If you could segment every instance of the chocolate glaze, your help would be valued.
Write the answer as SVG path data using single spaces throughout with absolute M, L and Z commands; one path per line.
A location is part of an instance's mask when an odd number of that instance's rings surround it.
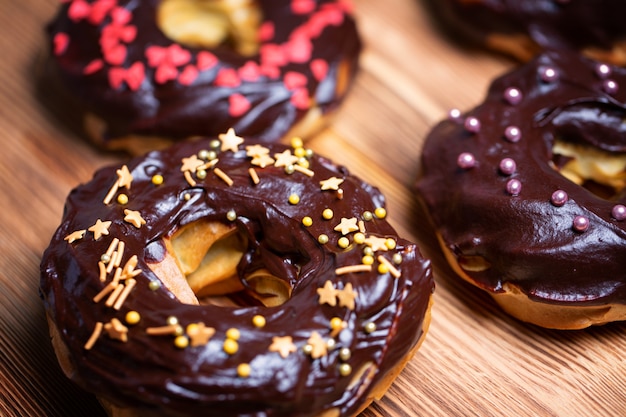
M 131 135 L 159 136 L 176 139 L 199 135 L 214 136 L 232 127 L 250 139 L 267 142 L 278 140 L 316 104 L 324 114 L 333 110 L 344 96 L 346 87 L 337 85 L 342 66 L 348 66 L 348 80 L 339 81 L 348 83 L 355 74 L 361 45 L 354 21 L 345 2 L 333 0 L 316 0 L 311 12 L 294 14 L 290 0 L 263 0 L 258 2 L 264 18 L 262 27 L 267 28 L 258 55 L 249 57 L 238 55 L 227 44 L 210 51 L 194 48 L 182 47 L 190 56 L 171 68 L 175 79 L 164 82 L 154 81 L 158 66 L 151 66 L 146 53 L 147 48 L 156 46 L 167 48 L 175 44 L 162 33 L 155 22 L 156 10 L 160 0 L 103 0 L 95 1 L 63 3 L 53 22 L 48 26 L 51 54 L 51 71 L 87 110 L 96 114 L 108 124 L 103 141 Z M 101 9 L 102 13 L 91 12 L 82 17 L 77 3 Z M 129 70 L 135 74 L 138 85 L 126 81 L 123 74 Z M 241 101 L 249 102 L 250 108 L 241 115 Z M 194 70 L 197 76 L 190 85 L 187 78 Z M 240 96 L 237 105 L 229 102 L 234 94 Z M 293 74 L 304 77 L 304 82 L 294 80 Z M 101 46 L 111 42 L 115 47 Z
M 581 142 L 613 152 L 626 153 L 626 141 L 623 132 L 623 121 L 626 116 L 626 89 L 621 88 L 614 94 L 605 94 L 602 78 L 597 75 L 595 62 L 567 52 L 550 52 L 539 56 L 529 63 L 504 75 L 493 82 L 483 103 L 457 120 L 443 120 L 427 136 L 422 158 L 422 173 L 417 182 L 417 190 L 447 248 L 457 256 L 483 256 L 492 266 L 484 272 L 466 272 L 482 289 L 501 293 L 504 283 L 513 283 L 534 301 L 567 305 L 626 304 L 626 272 L 623 267 L 626 256 L 626 221 L 619 221 L 612 217 L 612 207 L 626 203 L 624 190 L 607 200 L 564 178 L 552 165 L 554 140 Z M 457 157 L 466 151 L 475 156 L 476 165 L 464 170 L 457 165 Z M 498 169 L 502 158 L 512 158 L 518 166 L 513 174 L 505 175 Z M 505 98 L 505 91 L 512 86 L 522 92 L 522 100 L 517 104 L 510 104 Z M 609 76 L 620 86 L 626 86 L 626 70 L 613 67 Z M 570 199 L 561 207 L 551 203 L 551 194 L 560 189 L 567 193 Z M 507 126 L 518 126 L 521 131 L 521 139 L 516 143 L 504 138 Z M 585 216 L 590 222 L 588 231 L 580 232 L 572 229 L 576 216 Z M 481 124 L 479 133 L 472 133 L 463 127 L 467 117 L 476 117 Z M 510 179 L 520 180 L 522 188 L 518 196 L 511 195 L 505 188 Z M 555 69 L 559 79 L 546 82 L 543 75 L 546 68 Z
M 229 150 L 219 153 L 217 166 L 235 182 L 230 187 L 211 171 L 192 188 L 181 172 L 181 160 L 210 147 L 210 140 L 183 142 L 165 152 L 153 152 L 127 163 L 133 178 L 130 189 L 119 189 L 129 197 L 128 204 L 102 203 L 106 193 L 117 180 L 116 166 L 98 170 L 91 181 L 74 189 L 68 197 L 61 224 L 44 255 L 41 266 L 41 292 L 47 310 L 67 346 L 76 370 L 73 379 L 83 387 L 121 406 L 136 407 L 145 416 L 314 416 L 326 409 L 337 407 L 343 416 L 354 414 L 370 393 L 371 388 L 413 348 L 426 330 L 422 328 L 434 285 L 429 262 L 422 257 L 416 245 L 398 237 L 386 219 L 377 217 L 365 222 L 366 237 L 392 238 L 398 243 L 394 249 L 376 251 L 374 257 L 402 254 L 399 279 L 377 271 L 378 260 L 371 271 L 336 275 L 337 267 L 361 264 L 365 244 L 355 244 L 352 232 L 346 235 L 352 243 L 346 250 L 336 244 L 342 233 L 333 230 L 342 218 L 360 217 L 386 204 L 380 192 L 325 158 L 313 155 L 308 158 L 313 178 L 300 172 L 286 173 L 284 167 L 256 167 L 261 182 L 254 186 L 248 172 L 251 162 L 242 144 L 236 154 Z M 153 292 L 148 283 L 159 280 L 148 266 L 164 257 L 163 239 L 197 218 L 229 223 L 227 216 L 232 209 L 238 216 L 233 222 L 249 242 L 238 268 L 241 276 L 263 266 L 292 286 L 292 297 L 280 307 L 191 305 L 180 303 L 164 286 Z M 115 236 L 126 242 L 123 263 L 134 254 L 139 257 L 137 283 L 119 312 L 91 299 L 107 284 L 99 280 L 97 263 Z M 146 334 L 146 327 L 164 326 L 169 316 L 176 316 L 182 326 L 200 321 L 217 330 L 207 345 L 180 349 L 173 345 L 174 336 L 153 336 Z M 339 316 L 348 325 L 335 337 L 336 348 L 316 360 L 302 351 L 313 331 L 318 332 L 325 340 L 330 338 L 329 320 Z M 329 279 L 338 290 L 351 282 L 357 294 L 354 310 L 338 305 L 320 304 L 317 290 Z M 116 317 L 130 329 L 125 343 L 102 334 L 90 351 L 83 347 L 97 322 L 107 322 Z M 71 243 L 63 239 L 76 230 L 87 229 L 99 219 L 112 222 L 108 234 L 94 240 L 95 235 L 88 230 L 82 238 Z M 298 350 L 284 358 L 268 349 L 274 336 L 291 336 Z M 371 381 L 347 387 L 361 365 L 372 360 L 377 368 Z M 221 350 L 227 328 L 240 329 L 239 350 L 231 356 Z M 125 208 L 139 211 L 147 223 L 139 229 L 124 221 Z M 334 176 L 342 179 L 343 199 L 334 190 L 322 190 L 319 182 Z M 124 317 L 131 309 L 140 313 L 141 321 L 135 325 L 125 324 Z M 247 378 L 238 377 L 236 367 L 241 363 L 250 363 L 251 375 Z M 261 329 L 252 326 L 252 317 L 262 314 L 268 323 Z M 343 362 L 352 366 L 352 375 L 341 376 L 338 369 Z M 290 149 L 281 145 L 269 145 L 270 156 Z M 331 221 L 322 219 L 322 210 L 329 207 L 335 212 Z M 155 173 L 164 176 L 163 185 L 155 186 L 150 180 Z M 349 360 L 338 357 L 342 347 L 351 349 Z M 373 322 L 377 328 L 372 334 L 364 331 L 365 323 Z M 293 192 L 301 196 L 298 205 L 287 202 Z M 308 228 L 301 221 L 307 215 L 314 221 Z M 318 243 L 320 233 L 330 238 L 325 245 Z
M 581 49 L 592 46 L 606 50 L 610 50 L 615 42 L 626 39 L 626 31 L 621 17 L 626 10 L 626 4 L 619 0 L 571 0 L 567 1 L 549 0 L 527 0 L 521 2 L 517 0 L 484 0 L 474 1 L 452 0 L 427 0 L 443 20 L 448 23 L 449 28 L 463 35 L 465 39 L 471 39 L 484 45 L 485 37 L 493 33 L 513 34 L 518 33 L 526 34 L 543 49 Z

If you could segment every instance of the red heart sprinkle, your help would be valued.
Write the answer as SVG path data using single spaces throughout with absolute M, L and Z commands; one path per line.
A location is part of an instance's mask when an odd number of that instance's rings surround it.
M 241 81 L 234 68 L 223 68 L 219 70 L 219 71 L 214 82 L 216 86 L 227 87 L 236 87 L 240 85 Z
M 280 67 L 287 64 L 287 57 L 284 49 L 282 46 L 275 44 L 266 44 L 261 46 L 260 50 L 261 62 L 262 67 L 267 65 Z
M 98 71 L 103 68 L 104 62 L 100 59 L 94 59 L 84 67 L 83 72 L 83 74 L 88 75 L 92 74 Z
M 166 55 L 166 49 L 162 47 L 158 46 L 151 46 L 145 49 L 145 55 L 148 60 L 148 65 L 151 67 L 157 67 L 165 59 Z
M 313 75 L 317 81 L 323 80 L 326 76 L 328 72 L 328 62 L 323 59 L 316 59 L 310 62 L 310 67 Z
M 85 18 L 89 15 L 91 11 L 91 7 L 86 1 L 82 0 L 76 0 L 69 6 L 68 11 L 68 16 L 72 21 L 76 22 L 81 20 Z
M 108 75 L 109 83 L 113 89 L 117 89 L 121 87 L 122 84 L 126 77 L 126 69 L 119 67 L 113 67 L 108 71 Z
M 291 9 L 294 14 L 305 14 L 310 13 L 315 10 L 316 5 L 314 0 L 292 0 L 291 5 Z
M 262 42 L 267 42 L 273 38 L 275 33 L 275 28 L 274 23 L 270 21 L 266 21 L 261 24 L 259 28 L 258 35 L 258 39 Z
M 63 54 L 66 50 L 69 44 L 70 40 L 69 36 L 65 33 L 60 32 L 55 35 L 53 39 L 53 52 L 55 55 L 59 55 Z
M 244 114 L 250 109 L 251 105 L 247 98 L 240 94 L 236 93 L 229 96 L 229 114 L 233 117 L 238 117 Z
M 180 74 L 178 78 L 179 83 L 183 85 L 188 86 L 192 84 L 197 78 L 199 74 L 198 70 L 195 66 L 191 65 L 187 65 Z
M 178 76 L 178 70 L 172 65 L 164 64 L 160 64 L 157 68 L 154 76 L 155 80 L 158 84 L 163 84 L 168 81 L 176 79 Z
M 186 64 L 190 61 L 191 57 L 191 53 L 177 44 L 173 44 L 168 48 L 167 52 L 169 60 L 174 66 L 181 66 Z
M 286 45 L 287 47 L 287 52 L 291 62 L 298 63 L 306 63 L 311 59 L 313 46 L 311 42 L 308 38 L 302 37 L 292 38 Z
M 116 0 L 98 0 L 92 4 L 91 10 L 88 19 L 89 22 L 95 25 L 98 25 L 103 22 L 107 15 L 110 10 L 115 6 Z
M 122 7 L 115 7 L 110 13 L 113 24 L 120 25 L 125 25 L 129 23 L 132 19 L 132 13 L 128 10 Z
M 306 86 L 307 82 L 307 78 L 304 74 L 293 71 L 290 71 L 285 74 L 284 79 L 284 83 L 288 90 L 293 90 Z
M 243 80 L 253 82 L 258 80 L 261 74 L 261 70 L 259 66 L 256 62 L 252 61 L 247 61 L 238 71 L 239 76 Z
M 112 65 L 121 65 L 125 61 L 127 53 L 127 48 L 121 44 L 117 44 L 103 51 L 104 60 L 108 63 Z
M 207 51 L 200 51 L 196 56 L 197 67 L 201 71 L 207 70 L 215 66 L 218 62 L 217 57 L 213 54 Z
M 305 88 L 300 88 L 295 90 L 292 95 L 290 101 L 297 109 L 304 110 L 308 109 L 310 106 L 310 102 L 307 89 Z
M 142 62 L 135 62 L 128 70 L 126 76 L 126 81 L 129 87 L 133 91 L 138 90 L 142 83 L 145 77 L 145 70 L 144 66 Z

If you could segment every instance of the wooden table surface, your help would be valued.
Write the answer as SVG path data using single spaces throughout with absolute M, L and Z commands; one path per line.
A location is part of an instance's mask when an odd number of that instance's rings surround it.
M 521 323 L 504 315 L 487 296 L 462 283 L 446 265 L 434 239 L 428 222 L 420 215 L 410 190 L 417 171 L 422 142 L 430 127 L 455 107 L 466 110 L 480 102 L 491 79 L 516 64 L 506 59 L 454 45 L 436 30 L 419 0 L 355 0 L 358 18 L 365 45 L 358 79 L 332 125 L 308 143 L 312 149 L 348 166 L 353 172 L 381 188 L 388 198 L 389 218 L 403 236 L 420 242 L 424 252 L 433 260 L 437 283 L 432 324 L 422 347 L 382 400 L 373 404 L 361 416 L 626 416 L 626 325 L 614 324 L 582 331 L 550 331 Z M 0 416 L 103 416 L 97 401 L 65 379 L 57 364 L 49 341 L 42 303 L 38 295 L 40 257 L 61 218 L 63 203 L 71 188 L 89 179 L 96 168 L 125 159 L 122 155 L 103 154 L 80 139 L 66 120 L 55 119 L 36 91 L 34 79 L 44 43 L 43 26 L 52 17 L 58 4 L 55 0 L 0 0 L 0 204 Z

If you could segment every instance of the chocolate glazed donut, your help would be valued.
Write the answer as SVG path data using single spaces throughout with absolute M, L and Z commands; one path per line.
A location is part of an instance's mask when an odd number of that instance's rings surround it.
M 626 319 L 626 207 L 626 138 L 624 124 L 626 109 L 626 71 L 587 59 L 574 53 L 549 52 L 493 82 L 484 103 L 465 114 L 453 113 L 453 117 L 438 124 L 427 137 L 422 158 L 422 173 L 417 182 L 418 195 L 430 214 L 444 250 L 451 264 L 463 278 L 491 294 L 504 309 L 520 319 L 546 327 L 572 329 Z
M 618 0 L 425 0 L 449 30 L 477 43 L 514 56 L 523 61 L 527 61 L 543 50 L 560 49 L 578 50 L 590 57 L 621 65 L 626 64 L 626 32 L 622 17 L 626 11 L 626 3 Z
M 273 142 L 285 137 L 306 136 L 319 129 L 344 96 L 356 72 L 361 45 L 348 1 L 339 0 L 218 0 L 208 1 L 186 0 L 74 0 L 65 2 L 48 29 L 52 54 L 46 76 L 84 106 L 86 130 L 97 143 L 111 149 L 122 148 L 137 153 L 161 147 L 174 140 L 204 135 L 215 136 L 231 127 L 251 140 Z
M 350 175 L 347 170 L 300 147 L 243 143 L 231 129 L 219 139 L 179 143 L 167 151 L 155 151 L 121 166 L 99 170 L 90 182 L 71 191 L 61 223 L 42 259 L 41 292 L 47 309 L 55 348 L 65 372 L 82 387 L 97 394 L 113 415 L 170 416 L 353 416 L 382 394 L 422 341 L 430 321 L 430 306 L 434 285 L 430 267 L 415 245 L 398 237 L 385 218 L 384 198 L 377 189 Z

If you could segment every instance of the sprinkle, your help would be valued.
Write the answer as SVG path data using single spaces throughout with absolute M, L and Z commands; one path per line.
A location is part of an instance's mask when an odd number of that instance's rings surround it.
M 298 137 L 293 137 L 290 142 L 291 146 L 294 148 L 302 148 L 304 144 L 302 138 Z
M 107 267 L 106 272 L 109 273 L 112 271 L 115 266 L 114 264 L 117 257 L 117 251 L 115 251 L 111 254 L 108 264 L 107 262 Z
M 92 348 L 99 337 L 100 336 L 104 326 L 105 325 L 101 322 L 97 322 L 92 333 L 90 337 L 85 344 L 84 347 L 85 350 L 89 350 Z
M 215 175 L 217 176 L 226 183 L 229 187 L 233 185 L 234 181 L 225 173 L 220 169 L 219 168 L 215 168 L 214 171 Z
M 223 347 L 224 352 L 230 355 L 234 354 L 238 351 L 239 347 L 239 346 L 237 342 L 238 341 L 228 338 L 224 340 Z
M 139 269 L 135 269 L 136 265 L 137 265 L 138 261 L 137 255 L 133 255 L 126 263 L 123 268 L 123 274 L 125 278 L 133 277 L 137 276 L 142 271 Z
M 550 67 L 545 67 L 540 69 L 540 78 L 543 82 L 547 83 L 551 83 L 556 81 L 559 77 L 558 73 L 554 68 Z
M 362 244 L 364 243 L 366 238 L 364 233 L 360 231 L 358 233 L 355 233 L 353 237 L 356 244 Z M 360 228 L 358 229 L 360 230 Z
M 124 241 L 120 241 L 118 245 L 118 249 L 117 249 L 115 258 L 113 260 L 112 258 L 112 263 L 115 267 L 119 267 L 121 263 L 121 259 L 123 258 L 125 247 L 125 243 Z
M 379 207 L 375 209 L 374 214 L 377 218 L 382 219 L 384 219 L 385 218 L 387 214 L 386 209 L 382 207 Z
M 270 151 L 269 148 L 266 147 L 259 144 L 254 144 L 256 145 L 252 145 L 246 146 L 246 155 L 250 157 L 255 157 L 264 155 L 268 155 Z
M 366 256 L 373 256 L 375 252 L 370 246 L 367 246 L 363 248 L 363 254 Z
M 357 272 L 369 272 L 373 269 L 371 265 L 349 265 L 347 266 L 343 266 L 339 268 L 335 269 L 335 274 L 338 275 L 342 275 L 349 274 Z
M 335 317 L 331 319 L 330 324 L 331 331 L 330 336 L 334 338 L 335 337 L 344 329 L 347 328 L 347 323 L 340 318 L 339 317 Z
M 226 332 L 226 337 L 233 340 L 239 340 L 240 336 L 241 335 L 239 330 L 236 328 L 229 328 Z
M 99 278 L 101 282 L 107 281 L 106 280 L 106 274 L 107 276 L 106 265 L 101 261 L 98 262 L 99 272 Z
M 397 244 L 396 241 L 392 238 L 387 238 L 385 242 L 385 246 L 390 250 L 396 249 L 395 248 Z
M 274 166 L 277 167 L 281 167 L 294 166 L 298 160 L 297 156 L 293 155 L 289 149 L 287 149 L 281 153 L 275 154 L 274 157 L 276 160 Z
M 101 219 L 97 219 L 96 223 L 87 230 L 90 231 L 94 233 L 94 238 L 95 240 L 99 240 L 103 235 L 108 235 L 109 233 L 108 227 L 109 228 L 113 222 L 109 221 L 102 222 Z
M 334 214 L 332 210 L 333 209 L 327 208 L 325 209 L 324 209 L 322 213 L 322 217 L 327 220 L 329 220 L 333 218 Z
M 183 197 L 185 201 L 189 201 L 191 198 L 191 194 L 189 193 L 185 193 Z
M 72 243 L 77 240 L 82 239 L 87 230 L 83 229 L 81 230 L 75 231 L 65 237 L 64 240 L 71 244 Z
M 269 352 L 275 352 L 279 353 L 282 358 L 287 358 L 289 354 L 297 351 L 297 348 L 293 341 L 291 336 L 287 336 L 281 337 L 276 336 L 272 338 L 272 343 L 269 348 Z
M 337 290 L 337 297 L 339 301 L 339 307 L 346 307 L 350 310 L 354 310 L 355 306 L 355 300 L 357 296 L 357 292 L 353 290 L 353 287 L 351 283 L 347 283 L 342 290 Z
M 164 180 L 163 176 L 159 174 L 157 174 L 152 177 L 151 181 L 153 184 L 158 186 L 159 185 L 163 184 Z
M 521 134 L 521 130 L 516 126 L 507 126 L 505 130 L 504 135 L 506 139 L 510 142 L 515 143 L 519 142 L 522 136 Z
M 288 165 L 286 166 L 285 166 L 284 170 L 287 175 L 292 175 L 295 171 L 294 165 Z
M 383 275 L 389 273 L 389 269 L 386 264 L 380 263 L 377 268 L 377 270 L 378 274 Z
M 113 281 L 108 284 L 95 296 L 94 296 L 92 300 L 96 303 L 100 302 L 105 296 L 116 289 L 116 288 L 119 284 L 118 283 Z
M 146 224 L 146 223 L 145 219 L 143 219 L 139 211 L 129 210 L 131 209 L 125 209 L 124 212 L 125 215 L 124 220 L 139 229 L 141 226 Z
M 156 291 L 161 288 L 161 283 L 158 281 L 151 281 L 148 285 L 149 289 L 152 291 Z
M 370 334 L 376 331 L 376 324 L 372 322 L 369 322 L 364 325 L 364 331 L 368 334 Z
M 613 80 L 607 79 L 608 80 L 604 80 L 602 84 L 603 88 L 604 91 L 609 94 L 616 94 L 619 89 L 618 83 Z
M 334 228 L 335 231 L 339 231 L 344 235 L 359 230 L 359 228 L 357 224 L 357 219 L 358 218 L 354 217 L 349 219 L 347 218 L 342 218 L 340 223 Z
M 252 318 L 252 322 L 254 326 L 258 328 L 262 328 L 264 327 L 266 323 L 266 318 L 261 315 L 256 315 Z
M 588 218 L 584 216 L 576 216 L 573 221 L 573 228 L 578 232 L 585 232 L 589 227 L 590 223 Z
M 149 335 L 154 335 L 158 336 L 163 335 L 173 335 L 179 332 L 180 328 L 181 327 L 177 324 L 168 324 L 170 325 L 155 327 L 150 327 L 146 328 L 146 333 Z
M 196 177 L 199 179 L 203 180 L 206 178 L 207 174 L 206 170 L 202 169 L 198 169 L 196 172 Z
M 336 299 L 337 291 L 330 280 L 327 280 L 323 287 L 316 289 L 319 296 L 319 301 L 317 302 L 321 305 L 324 304 L 328 304 L 333 307 L 337 305 Z
M 601 79 L 605 79 L 611 75 L 612 71 L 611 67 L 606 64 L 600 63 L 596 65 L 595 71 L 596 75 Z
M 343 361 L 348 361 L 351 357 L 351 352 L 349 348 L 342 348 L 339 352 L 339 358 Z
M 297 171 L 307 176 L 312 177 L 314 176 L 314 171 L 311 170 L 303 166 L 299 165 L 293 165 L 294 172 L 295 171 Z
M 104 325 L 104 330 L 107 331 L 108 335 L 110 338 L 119 340 L 123 342 L 127 342 L 127 336 L 128 328 L 121 323 L 117 318 L 113 318 L 110 322 Z
M 251 372 L 251 366 L 246 363 L 242 363 L 238 365 L 237 369 L 237 373 L 239 377 L 243 378 L 247 378 L 250 376 Z
M 194 172 L 205 163 L 202 160 L 198 159 L 197 155 L 193 155 L 189 157 L 183 158 L 182 157 L 182 161 L 181 172 Z
M 612 209 L 611 213 L 613 217 L 614 218 L 618 221 L 621 221 L 626 219 L 626 206 L 620 204 L 616 204 Z
M 312 226 L 313 222 L 312 218 L 308 216 L 306 216 L 302 219 L 302 223 L 305 227 L 309 227 Z
M 320 180 L 321 190 L 338 190 L 340 185 L 344 182 L 344 179 L 341 179 L 333 176 L 331 178 L 321 181 Z
M 174 339 L 174 345 L 178 348 L 180 349 L 184 349 L 189 346 L 189 340 L 186 336 L 180 335 Z
M 336 192 L 337 199 L 342 200 L 344 195 L 344 193 L 343 189 L 339 188 Z
M 448 111 L 448 118 L 453 121 L 455 121 L 460 120 L 461 116 L 461 112 L 460 110 L 456 108 L 453 108 Z
M 397 265 L 399 265 L 402 263 L 403 259 L 402 255 L 399 253 L 395 253 L 392 257 L 392 262 Z
M 371 221 L 373 218 L 373 214 L 369 211 L 365 211 L 364 213 L 363 211 L 362 217 L 364 221 Z
M 123 285 L 116 285 L 114 289 L 111 293 L 108 298 L 105 302 L 106 307 L 111 307 L 114 305 L 115 301 L 120 295 L 124 289 L 126 287 Z
M 521 193 L 522 185 L 520 181 L 516 179 L 512 179 L 507 182 L 506 186 L 506 190 L 509 194 L 513 196 L 517 196 Z
M 365 265 L 373 265 L 374 261 L 374 257 L 371 255 L 365 255 L 364 257 L 363 255 L 361 262 Z
M 557 207 L 560 207 L 564 205 L 568 200 L 568 194 L 563 190 L 555 190 L 551 196 L 551 203 Z
M 102 202 L 106 205 L 108 205 L 111 201 L 113 197 L 117 191 L 119 187 L 117 182 L 115 182 L 113 186 L 112 186 Z
M 121 205 L 124 205 L 128 203 L 129 199 L 127 195 L 125 194 L 119 194 L 117 198 L 117 202 Z
M 519 89 L 512 87 L 510 87 L 505 90 L 504 94 L 504 98 L 508 103 L 512 105 L 516 105 L 520 103 L 523 97 L 522 93 Z
M 121 268 L 117 268 L 113 277 L 112 282 L 118 284 L 120 280 L 121 276 L 122 270 Z
M 240 144 L 244 142 L 243 138 L 236 135 L 234 128 L 229 128 L 225 134 L 219 134 L 218 137 L 221 142 L 221 146 L 220 150 L 225 151 L 229 150 L 232 152 L 237 152 Z
M 349 376 L 352 372 L 352 368 L 349 364 L 345 363 L 339 366 L 339 371 L 342 376 Z
M 299 156 L 297 157 L 302 158 L 306 156 L 306 150 L 302 147 L 294 147 L 294 155 Z M 302 160 L 301 158 L 300 160 Z
M 471 133 L 477 133 L 479 132 L 481 128 L 481 124 L 479 120 L 477 118 L 473 117 L 467 117 L 464 122 L 464 126 L 467 131 Z
M 379 262 L 387 267 L 390 274 L 395 278 L 399 278 L 401 275 L 400 271 L 394 266 L 391 262 L 381 255 L 380 255 L 376 258 Z
M 190 171 L 184 171 L 184 174 L 183 174 L 186 180 L 191 187 L 195 187 L 197 184 L 195 180 L 191 177 L 191 175 Z
M 106 265 L 107 264 L 111 261 L 111 255 L 107 255 L 109 254 L 105 254 L 107 253 L 101 255 L 100 262 L 101 262 Z
M 133 310 L 126 313 L 125 320 L 128 324 L 133 325 L 138 324 L 141 318 L 140 314 L 136 311 Z
M 294 170 L 297 167 L 308 169 L 310 165 L 309 160 L 304 157 L 299 157 L 298 162 L 297 160 L 297 165 L 294 166 Z
M 133 177 L 128 168 L 125 164 L 121 168 L 116 171 L 116 173 L 118 177 L 117 185 L 121 188 L 125 188 L 130 189 L 132 181 L 133 181 Z
M 119 310 L 122 306 L 128 296 L 137 283 L 135 279 L 129 278 L 124 286 L 123 290 L 117 299 L 113 307 L 115 310 Z
M 169 316 L 166 320 L 167 324 L 170 325 L 178 325 L 179 323 L 178 318 L 175 316 Z
M 104 253 L 109 257 L 109 261 L 110 260 L 113 253 L 117 247 L 118 243 L 119 245 L 119 240 L 118 238 L 114 238 L 110 244 L 106 252 Z
M 329 239 L 327 235 L 325 234 L 320 234 L 318 237 L 318 241 L 319 243 L 324 245 L 324 244 L 328 243 Z
M 349 239 L 345 237 L 341 237 L 338 241 L 338 246 L 343 249 L 346 249 L 350 244 L 350 243 Z
M 470 169 L 475 167 L 476 165 L 476 160 L 474 155 L 468 152 L 463 152 L 458 155 L 457 160 L 457 166 L 462 169 Z
M 274 164 L 275 160 L 268 155 L 257 155 L 252 158 L 251 164 L 263 168 Z
M 237 219 L 237 215 L 235 211 L 233 210 L 229 210 L 226 215 L 226 217 L 229 221 L 233 221 Z
M 505 175 L 509 175 L 513 174 L 516 170 L 517 166 L 516 167 L 516 162 L 511 158 L 504 158 L 500 161 L 499 166 L 500 172 Z
M 307 341 L 307 345 L 308 347 L 305 352 L 308 352 L 313 359 L 317 359 L 327 355 L 327 344 L 318 332 L 313 331 L 311 335 Z
M 192 323 L 187 326 L 186 332 L 189 337 L 191 341 L 191 346 L 193 347 L 206 345 L 215 333 L 215 329 L 211 327 L 207 327 L 204 323 L 200 322 L 196 323 Z
M 249 175 L 251 178 L 254 184 L 259 184 L 260 180 L 258 175 L 255 169 L 251 167 L 248 171 Z
M 300 197 L 296 194 L 291 194 L 288 199 L 289 203 L 293 205 L 297 205 L 300 201 Z
M 385 251 L 389 249 L 387 245 L 387 239 L 385 238 L 381 238 L 374 236 L 370 236 L 366 238 L 364 243 L 368 246 L 375 252 L 380 250 Z

